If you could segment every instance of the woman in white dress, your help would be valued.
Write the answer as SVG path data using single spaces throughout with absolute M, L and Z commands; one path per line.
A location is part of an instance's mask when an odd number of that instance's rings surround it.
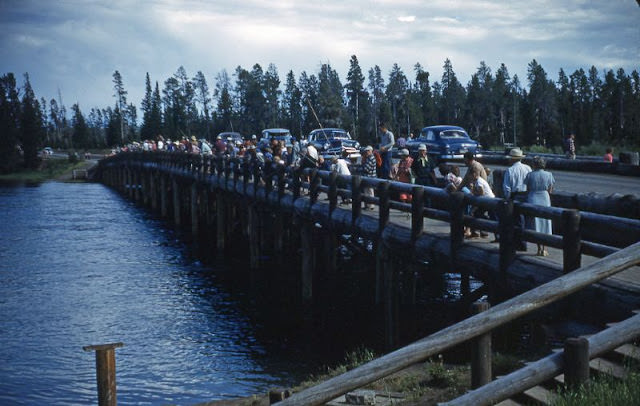
M 553 175 L 549 172 L 545 171 L 546 161 L 540 156 L 533 157 L 533 171 L 527 174 L 524 182 L 527 187 L 527 202 L 533 204 L 550 207 L 551 206 L 550 197 L 555 181 Z M 552 220 L 543 218 L 535 218 L 534 225 L 535 231 L 548 234 L 552 234 Z M 548 252 L 543 245 L 538 244 L 538 248 L 537 255 L 542 256 L 548 256 Z

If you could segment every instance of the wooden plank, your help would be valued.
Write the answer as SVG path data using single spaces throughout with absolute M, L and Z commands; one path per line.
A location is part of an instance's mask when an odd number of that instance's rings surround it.
M 491 331 L 497 327 L 556 301 L 596 282 L 640 263 L 640 241 L 602 260 L 597 261 L 580 269 L 562 276 L 496 306 L 485 312 L 469 318 L 375 360 L 292 396 L 281 403 L 282 406 L 303 404 L 308 405 L 319 405 L 342 394 L 382 378 L 472 338 Z M 553 367 L 552 371 L 546 379 L 551 379 L 558 371 Z M 616 343 L 617 347 L 628 340 Z M 618 329 L 612 328 L 605 331 L 613 331 Z M 509 394 L 500 399 L 508 398 Z
M 636 361 L 640 361 L 640 347 L 630 344 L 625 344 L 613 350 L 615 353 L 624 357 L 625 358 L 631 359 Z
M 601 358 L 594 358 L 589 363 L 590 368 L 595 371 L 602 374 L 606 374 L 614 377 L 618 379 L 623 379 L 628 376 L 628 372 L 625 368 L 620 365 L 605 359 Z
M 535 386 L 523 392 L 526 396 L 535 401 L 542 404 L 547 405 L 552 404 L 556 396 L 555 394 L 548 390 L 540 386 Z
M 519 403 L 510 399 L 507 399 L 503 401 L 496 404 L 495 406 L 521 406 L 521 403 Z

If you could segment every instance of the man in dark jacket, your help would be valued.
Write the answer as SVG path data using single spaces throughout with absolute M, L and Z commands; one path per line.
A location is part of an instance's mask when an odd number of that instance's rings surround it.
M 437 186 L 437 181 L 434 169 L 433 161 L 429 160 L 427 153 L 427 148 L 425 144 L 420 144 L 418 150 L 418 154 L 411 167 L 412 172 L 415 179 L 415 183 L 419 185 L 430 186 Z

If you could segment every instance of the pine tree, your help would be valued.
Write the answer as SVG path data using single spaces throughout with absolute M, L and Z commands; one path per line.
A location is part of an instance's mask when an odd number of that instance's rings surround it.
M 74 148 L 79 149 L 86 149 L 90 147 L 89 133 L 89 129 L 87 125 L 86 121 L 82 113 L 78 104 L 77 103 L 72 106 L 72 127 L 73 131 L 72 136 L 73 144 Z
M 34 168 L 38 167 L 40 161 L 38 155 L 38 150 L 43 146 L 44 136 L 43 121 L 40 112 L 39 102 L 36 98 L 30 83 L 29 74 L 24 74 L 25 81 L 21 106 L 20 129 L 20 135 L 23 151 L 24 164 L 25 168 Z
M 348 113 L 352 121 L 351 132 L 353 137 L 356 139 L 367 134 L 368 124 L 367 116 L 369 111 L 368 104 L 368 96 L 364 88 L 365 78 L 360 67 L 356 55 L 352 55 L 350 61 L 350 68 L 347 75 L 347 82 L 345 85 Z
M 123 145 L 125 142 L 125 116 L 124 112 L 127 103 L 126 96 L 128 93 L 124 88 L 122 77 L 118 70 L 116 70 L 113 75 L 113 81 L 115 93 L 114 96 L 116 99 L 116 110 L 118 115 L 120 127 L 120 141 Z
M 20 114 L 21 107 L 15 77 L 11 72 L 0 77 L 0 173 L 8 173 L 16 170 L 20 161 L 20 156 L 18 148 L 19 144 L 19 136 Z

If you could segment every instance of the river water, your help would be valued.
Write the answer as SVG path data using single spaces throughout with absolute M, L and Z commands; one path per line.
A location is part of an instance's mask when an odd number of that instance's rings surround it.
M 116 350 L 118 400 L 120 404 L 188 404 L 266 392 L 271 386 L 290 386 L 318 366 L 309 353 L 280 332 L 269 328 L 274 316 L 264 312 L 264 303 L 256 295 L 234 287 L 225 276 L 235 271 L 222 263 L 203 265 L 175 232 L 143 210 L 126 201 L 113 191 L 99 184 L 77 184 L 50 182 L 35 186 L 0 186 L 0 405 L 38 404 L 57 405 L 96 404 L 95 353 L 82 351 L 83 346 L 123 341 L 124 347 Z

